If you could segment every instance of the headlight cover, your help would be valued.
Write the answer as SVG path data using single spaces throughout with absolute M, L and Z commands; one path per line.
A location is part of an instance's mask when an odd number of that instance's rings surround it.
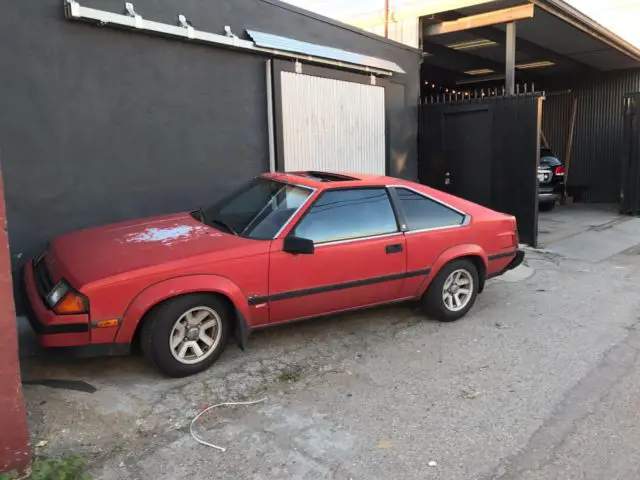
M 70 286 L 66 280 L 63 279 L 58 282 L 46 298 L 47 305 L 57 314 L 61 315 L 74 314 L 81 314 L 88 313 L 89 309 L 89 303 L 87 297 L 83 295 Z
M 50 308 L 54 308 L 56 304 L 58 304 L 71 289 L 70 285 L 64 280 L 59 281 L 47 296 L 46 301 Z

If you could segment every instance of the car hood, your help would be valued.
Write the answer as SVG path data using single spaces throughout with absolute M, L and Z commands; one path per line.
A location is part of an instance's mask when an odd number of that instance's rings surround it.
M 74 286 L 78 288 L 99 280 L 147 268 L 159 270 L 171 263 L 176 269 L 174 262 L 204 255 L 224 255 L 226 259 L 252 241 L 231 235 L 205 225 L 185 213 L 161 216 L 96 227 L 60 236 L 52 241 L 46 259 L 47 265 L 55 282 L 64 277 Z

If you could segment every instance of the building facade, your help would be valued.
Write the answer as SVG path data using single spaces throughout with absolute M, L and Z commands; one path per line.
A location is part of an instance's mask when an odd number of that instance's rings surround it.
M 0 29 L 11 42 L 0 43 L 0 111 L 11 113 L 0 116 L 0 150 L 3 156 L 9 233 L 14 273 L 23 259 L 36 254 L 55 235 L 93 225 L 209 205 L 244 181 L 275 166 L 269 155 L 272 141 L 268 117 L 267 63 L 275 57 L 261 51 L 251 52 L 153 35 L 143 31 L 125 30 L 65 19 L 61 0 L 48 0 L 40 2 L 7 2 L 0 9 Z M 328 20 L 275 0 L 236 0 L 232 2 L 141 0 L 134 2 L 135 12 L 146 19 L 174 26 L 179 13 L 199 31 L 225 35 L 225 26 L 242 40 L 248 39 L 247 29 L 326 47 L 331 47 L 394 63 L 406 72 L 378 77 L 384 100 L 385 151 L 397 159 L 387 161 L 390 174 L 416 178 L 417 114 L 420 53 L 415 50 Z M 369 73 L 325 65 L 321 75 L 338 80 L 348 73 L 354 79 L 370 84 Z M 108 0 L 85 0 L 78 5 L 110 13 L 125 13 Z M 313 107 L 308 97 L 301 97 L 296 112 Z M 301 61 L 301 74 L 309 73 L 310 62 Z M 293 66 L 291 58 L 282 61 Z

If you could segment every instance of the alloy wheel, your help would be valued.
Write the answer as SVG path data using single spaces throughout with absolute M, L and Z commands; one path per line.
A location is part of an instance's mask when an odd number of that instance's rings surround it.
M 442 299 L 446 308 L 453 312 L 457 312 L 463 310 L 468 304 L 472 297 L 474 287 L 472 274 L 464 269 L 459 269 L 453 271 L 447 278 L 444 283 L 442 293 Z
M 181 363 L 189 365 L 199 363 L 211 355 L 218 345 L 222 337 L 222 320 L 218 313 L 210 307 L 198 306 L 183 313 L 175 323 L 169 337 L 170 350 L 174 358 Z

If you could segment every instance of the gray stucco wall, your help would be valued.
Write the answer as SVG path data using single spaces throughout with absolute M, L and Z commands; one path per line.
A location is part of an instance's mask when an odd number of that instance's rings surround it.
M 265 57 L 68 21 L 63 16 L 62 0 L 1 2 L 0 11 L 0 155 L 5 178 L 10 240 L 15 269 L 21 257 L 34 255 L 52 236 L 84 227 L 209 204 L 237 184 L 269 168 L 266 114 Z M 341 48 L 396 61 L 407 73 L 392 80 L 400 85 L 390 93 L 398 104 L 387 113 L 392 139 L 392 174 L 416 178 L 417 108 L 420 58 L 416 52 L 324 21 L 270 0 L 137 0 L 134 7 L 146 18 L 173 24 L 177 13 L 184 13 L 198 29 L 221 33 L 227 24 L 239 35 L 246 27 Z M 83 5 L 121 13 L 123 0 L 84 0 Z

